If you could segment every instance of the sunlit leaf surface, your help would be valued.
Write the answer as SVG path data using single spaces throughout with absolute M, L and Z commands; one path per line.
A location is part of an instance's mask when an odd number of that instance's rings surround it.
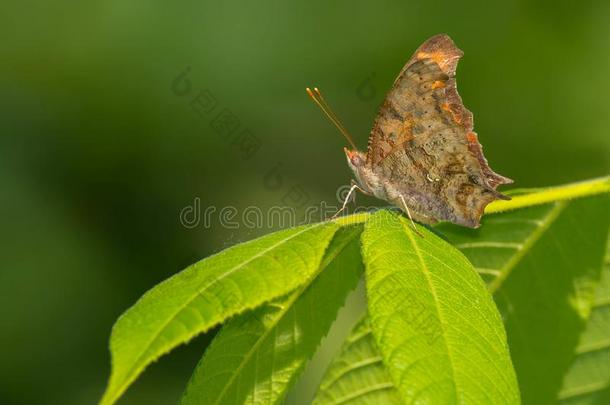
M 362 273 L 359 238 L 363 226 L 359 225 L 341 229 L 330 244 L 314 281 L 309 285 L 302 286 L 288 296 L 279 298 L 252 311 L 242 314 L 231 320 L 224 326 L 208 349 L 193 375 L 183 398 L 182 404 L 240 404 L 244 403 L 271 404 L 279 403 L 314 352 L 333 322 L 349 291 L 355 288 Z
M 325 251 L 338 227 L 330 222 L 285 230 L 230 248 L 199 262 L 161 283 L 148 292 L 132 307 L 120 317 L 113 328 L 110 344 L 112 359 L 112 371 L 109 384 L 101 403 L 113 403 L 148 364 L 173 348 L 232 316 L 285 294 L 306 282 L 318 268 Z
M 453 247 L 423 227 L 418 227 L 421 236 L 415 233 L 408 220 L 387 211 L 380 211 L 367 221 L 362 239 L 367 285 L 368 304 L 372 331 L 384 362 L 398 390 L 406 402 L 451 403 L 519 403 L 519 393 L 506 342 L 506 337 L 500 316 L 485 285 L 466 258 Z
M 437 227 L 455 247 L 461 249 L 487 281 L 504 319 L 511 353 L 520 386 L 523 402 L 532 404 L 549 403 L 556 400 L 563 378 L 573 358 L 575 349 L 590 312 L 596 287 L 598 283 L 608 227 L 608 198 L 603 195 L 570 201 L 565 201 L 486 216 L 480 228 L 473 230 L 447 225 Z

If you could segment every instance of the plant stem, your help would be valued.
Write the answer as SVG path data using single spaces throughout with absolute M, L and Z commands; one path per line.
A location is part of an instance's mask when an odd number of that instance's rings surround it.
M 487 206 L 485 210 L 487 214 L 502 212 L 510 210 L 559 201 L 610 192 L 610 176 L 603 177 L 559 186 L 540 189 L 528 194 L 515 196 L 509 201 L 499 200 L 495 201 Z

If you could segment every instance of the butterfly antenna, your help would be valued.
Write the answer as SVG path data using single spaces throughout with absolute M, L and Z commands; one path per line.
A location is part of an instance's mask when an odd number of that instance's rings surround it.
M 318 106 L 331 122 L 334 124 L 347 140 L 354 150 L 358 149 L 357 148 L 351 136 L 347 130 L 343 125 L 337 116 L 326 102 L 324 98 L 318 88 L 314 88 L 313 91 L 309 88 L 306 88 L 307 93 L 311 98 Z
M 334 119 L 336 123 L 338 123 L 341 128 L 343 133 L 347 133 L 349 136 L 349 133 L 337 115 L 332 109 L 326 101 L 319 89 L 316 86 L 313 91 L 324 107 L 332 116 Z

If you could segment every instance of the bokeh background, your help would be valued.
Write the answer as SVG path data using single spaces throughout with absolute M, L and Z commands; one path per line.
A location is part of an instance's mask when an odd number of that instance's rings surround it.
M 606 1 L 340 1 L 215 1 L 155 2 L 110 0 L 86 2 L 3 2 L 0 25 L 0 403 L 87 404 L 99 400 L 109 372 L 108 338 L 113 321 L 147 289 L 198 259 L 270 229 L 225 229 L 212 220 L 211 227 L 181 225 L 180 213 L 199 199 L 200 207 L 295 206 L 335 201 L 335 189 L 351 180 L 342 150 L 345 142 L 307 98 L 304 87 L 318 85 L 363 149 L 378 105 L 401 67 L 421 41 L 439 32 L 449 33 L 466 54 L 458 69 L 458 87 L 467 107 L 475 113 L 475 127 L 493 169 L 514 179 L 518 188 L 550 185 L 608 174 L 610 157 L 610 3 Z M 121 401 L 126 404 L 174 404 L 213 332 L 177 350 L 148 369 Z M 289 400 L 304 402 L 307 395 L 297 391 Z M 255 140 L 255 152 L 244 146 L 244 138 Z M 228 114 L 229 121 L 216 121 L 218 114 Z M 181 73 L 189 81 L 175 85 Z M 239 127 L 233 135 L 226 132 L 238 122 Z M 359 197 L 359 203 L 375 203 Z

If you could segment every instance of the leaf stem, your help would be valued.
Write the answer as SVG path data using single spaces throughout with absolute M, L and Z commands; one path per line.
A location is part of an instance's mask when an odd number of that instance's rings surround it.
M 589 180 L 536 190 L 536 191 L 528 194 L 515 196 L 509 201 L 499 200 L 488 205 L 484 212 L 488 214 L 495 213 L 558 201 L 566 200 L 598 194 L 610 192 L 610 176 L 606 176 Z

